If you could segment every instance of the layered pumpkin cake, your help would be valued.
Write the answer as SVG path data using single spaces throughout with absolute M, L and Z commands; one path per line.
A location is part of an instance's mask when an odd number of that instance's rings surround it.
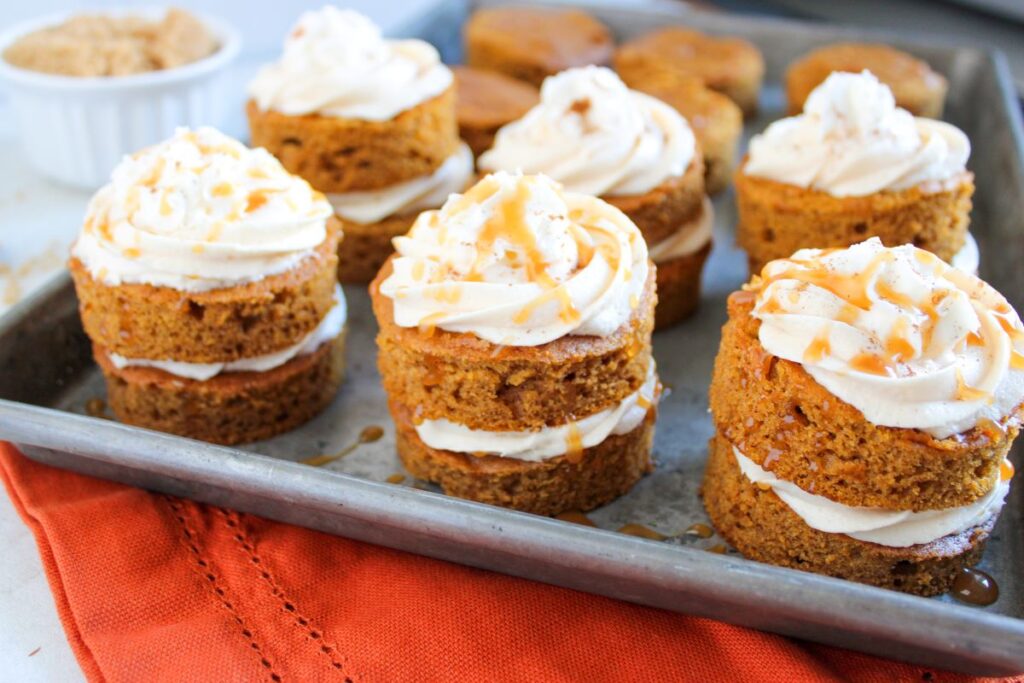
M 683 26 L 668 26 L 638 36 L 620 45 L 615 52 L 613 62 L 615 70 L 629 83 L 658 77 L 697 78 L 708 87 L 727 96 L 740 107 L 746 117 L 752 117 L 756 112 L 765 70 L 764 59 L 759 49 L 749 41 L 736 37 L 708 35 Z
M 385 40 L 376 24 L 357 12 L 326 6 L 320 10 L 304 13 L 287 37 L 280 60 L 264 67 L 250 84 L 247 111 L 253 145 L 267 148 L 291 172 L 303 177 L 327 197 L 344 226 L 346 237 L 339 245 L 339 278 L 345 282 L 368 282 L 392 251 L 391 238 L 405 233 L 420 210 L 438 207 L 450 193 L 461 191 L 471 182 L 473 163 L 471 152 L 459 139 L 455 113 L 455 89 L 451 70 L 441 62 L 436 48 L 421 40 Z
M 809 94 L 833 72 L 853 72 L 870 71 L 892 91 L 897 105 L 914 115 L 932 118 L 941 118 L 948 85 L 946 79 L 930 67 L 928 63 L 909 54 L 884 44 L 857 43 L 837 43 L 815 49 L 794 62 L 787 68 L 784 79 L 789 110 L 791 114 L 799 114 Z
M 843 250 L 800 250 L 789 259 L 773 261 L 742 290 L 732 295 L 709 393 L 716 433 L 711 442 L 703 489 L 704 503 L 716 530 L 748 558 L 923 595 L 947 592 L 958 570 L 978 562 L 1007 493 L 1013 468 L 1007 456 L 1024 416 L 1024 326 L 1004 297 L 982 281 L 911 245 L 889 248 L 876 238 Z
M 703 157 L 705 185 L 708 194 L 715 194 L 725 189 L 731 181 L 735 169 L 739 142 L 743 129 L 743 114 L 739 107 L 726 96 L 707 87 L 698 78 L 663 72 L 643 73 L 632 78 L 622 77 L 628 87 L 656 97 L 675 108 L 688 122 L 694 133 Z
M 614 48 L 614 39 L 610 30 L 596 18 L 580 9 L 501 6 L 476 9 L 466 24 L 464 31 L 466 64 L 473 68 L 499 72 L 539 87 L 545 78 L 570 68 L 591 65 L 605 65 L 610 62 Z
M 974 188 L 973 174 L 965 168 L 971 150 L 967 135 L 949 123 L 916 117 L 897 107 L 890 89 L 869 72 L 832 74 L 809 96 L 801 115 L 779 120 L 751 140 L 748 154 L 735 177 L 738 214 L 737 241 L 746 250 L 753 274 L 771 260 L 787 257 L 800 248 L 842 248 L 878 236 L 887 247 L 910 243 L 951 262 L 968 244 L 968 226 Z
M 301 179 L 290 174 L 266 150 L 252 150 L 211 128 L 178 130 L 171 139 L 125 158 L 90 202 L 82 231 L 73 247 L 69 266 L 79 299 L 82 322 L 107 383 L 108 403 L 122 422 L 218 443 L 235 443 L 262 439 L 298 426 L 324 408 L 336 392 L 343 375 L 346 303 L 335 277 L 340 229 L 327 200 Z
M 496 133 L 504 125 L 519 118 L 536 105 L 539 99 L 538 89 L 532 85 L 498 72 L 456 65 L 453 69 L 456 85 L 456 111 L 460 136 L 477 156 L 491 147 Z
M 499 130 L 492 148 L 479 157 L 478 164 L 482 171 L 518 171 L 546 174 L 570 191 L 598 196 L 623 211 L 639 227 L 657 267 L 658 303 L 655 322 L 659 330 L 677 323 L 693 312 L 699 302 L 702 267 L 711 249 L 712 209 L 704 191 L 704 172 L 701 154 L 689 124 L 675 109 L 656 98 L 627 88 L 614 72 L 603 67 L 593 66 L 567 70 L 544 81 L 540 103 L 520 119 Z
M 395 240 L 396 252 L 371 284 L 372 305 L 380 327 L 378 363 L 395 425 L 399 457 L 414 476 L 437 483 L 450 495 L 547 515 L 595 508 L 627 492 L 652 467 L 650 456 L 659 386 L 650 346 L 656 297 L 654 268 L 639 230 L 621 211 L 597 198 L 567 191 L 550 178 L 501 172 L 486 176 L 467 193 L 451 197 L 440 210 L 422 213 L 407 236 Z

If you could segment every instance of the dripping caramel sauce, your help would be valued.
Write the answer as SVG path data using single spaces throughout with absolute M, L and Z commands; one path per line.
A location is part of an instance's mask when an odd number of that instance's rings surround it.
M 375 442 L 382 438 L 384 434 L 384 430 L 381 426 L 375 425 L 371 425 L 364 428 L 360 433 L 355 441 L 334 454 L 330 454 L 314 456 L 300 461 L 303 464 L 318 467 L 331 463 L 348 455 L 357 449 L 360 445 Z
M 987 606 L 996 602 L 999 596 L 999 590 L 998 585 L 993 577 L 985 572 L 971 567 L 964 567 L 956 574 L 950 594 L 959 601 L 975 606 Z

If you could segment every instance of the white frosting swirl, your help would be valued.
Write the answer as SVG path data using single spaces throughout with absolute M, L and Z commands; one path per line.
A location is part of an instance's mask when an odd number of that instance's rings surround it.
M 326 237 L 326 221 L 333 212 L 325 199 L 301 179 L 288 173 L 274 157 L 261 148 L 253 150 L 211 128 L 195 130 L 179 129 L 171 139 L 127 157 L 114 169 L 111 182 L 98 191 L 89 204 L 82 231 L 73 248 L 73 255 L 81 261 L 95 279 L 112 286 L 128 283 L 142 283 L 188 291 L 201 291 L 234 286 L 288 270 L 313 253 Z
M 542 173 L 560 182 L 570 191 L 599 196 L 643 194 L 672 177 L 683 175 L 695 155 L 695 137 L 686 120 L 672 107 L 651 96 L 628 89 L 615 73 L 604 67 L 589 66 L 567 70 L 546 79 L 542 85 L 540 102 L 522 118 L 498 130 L 493 147 L 478 159 L 480 169 Z
M 947 536 L 960 533 L 984 522 L 1001 510 L 1009 490 L 1010 478 L 1000 476 L 989 493 L 969 505 L 941 510 L 918 511 L 855 507 L 837 503 L 823 496 L 812 494 L 762 468 L 733 446 L 733 452 L 743 475 L 752 483 L 766 485 L 795 513 L 810 527 L 822 532 L 844 534 L 858 540 L 891 547 L 906 547 L 928 543 Z
M 363 120 L 388 120 L 400 113 L 441 94 L 453 83 L 453 75 L 432 45 L 420 40 L 384 40 L 379 29 L 371 20 L 357 12 L 328 5 L 319 10 L 303 13 L 285 41 L 283 55 L 278 62 L 263 67 L 249 86 L 249 92 L 260 109 L 277 111 L 287 115 L 317 114 Z
M 448 158 L 434 173 L 402 182 L 381 189 L 325 195 L 340 218 L 361 224 L 373 223 L 390 216 L 405 214 L 439 207 L 452 194 L 464 190 L 473 174 L 473 155 L 467 144 L 463 143 L 455 154 Z
M 482 453 L 532 462 L 540 461 L 596 446 L 613 434 L 627 434 L 639 426 L 657 401 L 658 380 L 653 359 L 649 364 L 647 377 L 640 389 L 613 407 L 562 425 L 521 432 L 496 432 L 474 429 L 443 419 L 425 420 L 415 426 L 419 438 L 430 448 L 466 453 Z
M 964 173 L 970 150 L 969 140 L 962 131 L 945 122 L 913 117 L 908 111 L 897 108 L 891 90 L 868 71 L 859 74 L 834 72 L 809 95 L 802 114 L 777 121 L 751 140 L 743 172 L 747 175 L 823 191 L 838 197 L 867 195 L 886 190 L 901 190 L 919 186 L 926 191 L 937 191 L 945 188 Z
M 687 223 L 669 237 L 658 243 L 649 247 L 650 258 L 656 263 L 662 263 L 694 253 L 703 247 L 712 238 L 714 214 L 714 210 L 710 200 L 706 195 L 703 199 L 701 212 L 698 217 Z
M 608 336 L 626 322 L 641 299 L 648 272 L 648 251 L 639 230 L 621 211 L 593 197 L 563 191 L 561 186 L 545 176 L 525 176 L 500 172 L 486 177 L 463 195 L 453 195 L 440 210 L 422 213 L 406 236 L 394 239 L 397 255 L 393 260 L 393 273 L 381 284 L 380 292 L 394 301 L 394 323 L 403 327 L 439 328 L 453 332 L 473 334 L 496 345 L 537 346 L 567 335 Z
M 295 358 L 316 352 L 321 345 L 335 339 L 341 332 L 347 320 L 347 304 L 341 286 L 336 286 L 334 297 L 335 304 L 320 322 L 316 328 L 297 343 L 286 348 L 272 353 L 227 362 L 209 363 L 199 363 L 168 360 L 152 360 L 128 358 L 119 354 L 108 352 L 108 357 L 112 364 L 119 369 L 130 367 L 148 367 L 158 369 L 179 377 L 200 381 L 206 381 L 222 373 L 237 372 L 264 372 L 281 366 Z
M 761 321 L 759 336 L 762 346 L 771 354 L 801 364 L 812 377 L 834 395 L 861 411 L 867 420 L 877 425 L 924 430 L 939 439 L 962 433 L 985 421 L 1019 420 L 1019 407 L 1024 401 L 1024 326 L 1006 299 L 986 283 L 947 264 L 930 253 L 908 245 L 886 249 L 876 237 L 842 250 L 799 250 L 791 258 L 770 262 L 750 287 L 758 289 L 753 315 Z

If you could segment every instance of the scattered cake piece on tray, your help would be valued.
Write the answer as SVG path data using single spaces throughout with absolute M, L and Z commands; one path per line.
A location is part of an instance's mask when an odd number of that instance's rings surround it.
M 785 72 L 785 86 L 790 114 L 799 114 L 809 94 L 833 72 L 859 72 L 867 69 L 892 90 L 897 105 L 915 115 L 932 118 L 941 118 L 948 85 L 945 78 L 931 69 L 927 62 L 885 44 L 853 43 L 837 43 L 813 50 L 791 64 Z
M 460 136 L 477 156 L 481 154 L 492 146 L 496 132 L 504 125 L 519 118 L 537 104 L 539 97 L 538 89 L 530 84 L 495 71 L 491 71 L 456 65 L 453 69 L 457 89 L 456 110 Z
M 639 228 L 649 246 L 650 257 L 658 264 L 656 325 L 659 330 L 674 324 L 691 314 L 699 304 L 702 267 L 712 247 L 712 207 L 705 194 L 702 158 L 691 127 L 675 109 L 654 97 L 627 88 L 614 72 L 606 68 L 590 66 L 566 71 L 547 79 L 541 89 L 541 102 L 520 119 L 505 126 L 497 134 L 494 147 L 479 157 L 480 170 L 541 173 L 561 183 L 567 190 L 597 196 L 622 210 Z
M 462 191 L 471 181 L 473 160 L 470 150 L 459 140 L 455 111 L 455 88 L 451 70 L 441 62 L 437 50 L 422 40 L 387 40 L 369 19 L 353 11 L 328 6 L 302 15 L 286 39 L 280 60 L 261 69 L 250 85 L 247 109 L 253 145 L 267 148 L 291 171 L 325 194 L 343 223 L 346 239 L 340 243 L 339 278 L 345 282 L 368 282 L 392 252 L 391 238 L 406 233 L 419 211 L 440 206 L 450 193 Z
M 499 72 L 539 87 L 545 78 L 570 68 L 591 65 L 606 65 L 610 63 L 614 48 L 614 40 L 610 30 L 594 17 L 578 9 L 568 9 L 512 7 L 495 7 L 476 10 L 466 24 L 464 32 L 466 63 L 471 67 Z
M 741 108 L 745 116 L 750 117 L 756 113 L 765 67 L 763 56 L 754 44 L 741 38 L 709 35 L 682 26 L 670 26 L 646 33 L 624 43 L 614 52 L 614 67 L 628 83 L 658 77 L 696 77 L 708 87 L 727 96 Z
M 987 284 L 910 245 L 888 248 L 876 238 L 843 250 L 801 250 L 788 259 L 773 261 L 741 291 L 732 295 L 709 394 L 715 427 L 703 487 L 704 503 L 716 530 L 748 558 L 924 595 L 946 592 L 960 569 L 977 563 L 1004 501 L 1013 469 L 1007 456 L 1024 416 L 1024 325 L 1006 300 Z
M 800 248 L 842 248 L 878 236 L 887 247 L 911 243 L 951 262 L 964 250 L 957 263 L 969 271 L 978 264 L 966 262 L 965 257 L 974 248 L 969 239 L 968 226 L 974 188 L 973 174 L 965 168 L 971 149 L 967 135 L 949 123 L 916 117 L 897 107 L 890 90 L 869 72 L 832 74 L 808 98 L 802 115 L 779 120 L 751 140 L 748 154 L 735 177 L 738 214 L 737 241 L 748 253 L 751 271 L 756 274 L 767 261 L 787 257 Z
M 407 236 L 396 239 L 396 252 L 371 285 L 374 312 L 380 326 L 378 363 L 395 425 L 399 455 L 412 475 L 435 482 L 451 495 L 548 515 L 595 508 L 625 493 L 652 467 L 650 454 L 659 389 L 650 343 L 655 303 L 655 270 L 639 230 L 619 209 L 591 196 L 568 192 L 547 177 L 501 173 L 487 176 L 465 194 L 451 197 L 440 210 L 422 213 Z
M 263 439 L 295 427 L 317 414 L 334 396 L 343 375 L 346 303 L 335 277 L 340 229 L 326 200 L 303 180 L 291 175 L 266 150 L 252 150 L 211 128 L 178 130 L 171 139 L 127 157 L 114 171 L 110 182 L 93 196 L 70 262 L 83 324 L 107 383 L 108 402 L 120 421 L 216 443 L 237 443 Z

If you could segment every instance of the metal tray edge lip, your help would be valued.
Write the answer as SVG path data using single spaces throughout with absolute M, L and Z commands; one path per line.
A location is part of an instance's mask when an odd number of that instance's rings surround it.
M 44 301 L 58 294 L 71 284 L 71 275 L 65 268 L 50 276 L 29 294 L 12 306 L 0 316 L 0 339 L 13 331 Z
M 815 596 L 802 608 L 802 618 L 832 624 L 818 599 L 845 597 L 864 603 L 865 612 L 844 615 L 845 624 L 879 626 L 870 616 L 871 604 L 883 603 L 942 621 L 950 633 L 965 626 L 990 631 L 1019 640 L 1021 656 L 1016 663 L 1024 670 L 1024 620 L 818 575 L 705 552 L 694 548 L 667 545 L 619 534 L 611 530 L 569 527 L 557 520 L 366 479 L 328 470 L 316 470 L 315 477 L 307 466 L 272 457 L 145 430 L 85 416 L 64 413 L 52 409 L 0 400 L 0 429 L 5 440 L 53 449 L 52 433 L 44 425 L 58 418 L 68 427 L 81 429 L 98 428 L 128 439 L 120 449 L 75 448 L 67 452 L 100 461 L 149 470 L 166 476 L 196 478 L 196 471 L 187 469 L 181 456 L 168 458 L 168 454 L 180 453 L 186 446 L 193 465 L 202 465 L 199 482 L 214 485 L 237 484 L 241 478 L 255 495 L 283 494 L 314 509 L 333 510 L 344 503 L 329 494 L 338 492 L 338 483 L 349 488 L 349 493 L 376 498 L 379 508 L 392 510 L 388 524 L 406 529 L 428 521 L 435 533 L 438 525 L 481 533 L 491 534 L 503 523 L 514 519 L 521 532 L 539 533 L 539 539 L 523 541 L 527 547 L 537 547 L 569 532 L 586 543 L 585 548 L 558 546 L 565 555 L 583 559 L 602 551 L 611 537 L 624 548 L 632 548 L 678 569 L 690 565 L 676 576 L 688 587 L 700 588 L 693 574 L 704 566 L 711 570 L 712 580 L 705 583 L 721 588 L 713 571 L 725 569 L 732 576 L 739 575 L 758 584 L 760 600 L 782 603 L 774 594 L 781 582 Z M 399 502 L 411 502 L 432 512 L 428 519 L 402 512 Z M 749 584 L 735 591 L 737 601 L 749 600 Z M 3 425 L 13 418 L 31 426 L 11 429 Z M 366 508 L 349 508 L 349 514 L 356 517 L 371 514 Z M 915 632 L 905 626 L 889 635 L 898 638 Z M 512 540 L 502 529 L 494 540 Z M 90 432 L 89 443 L 95 443 L 94 430 Z M 55 447 L 67 448 L 66 442 Z

